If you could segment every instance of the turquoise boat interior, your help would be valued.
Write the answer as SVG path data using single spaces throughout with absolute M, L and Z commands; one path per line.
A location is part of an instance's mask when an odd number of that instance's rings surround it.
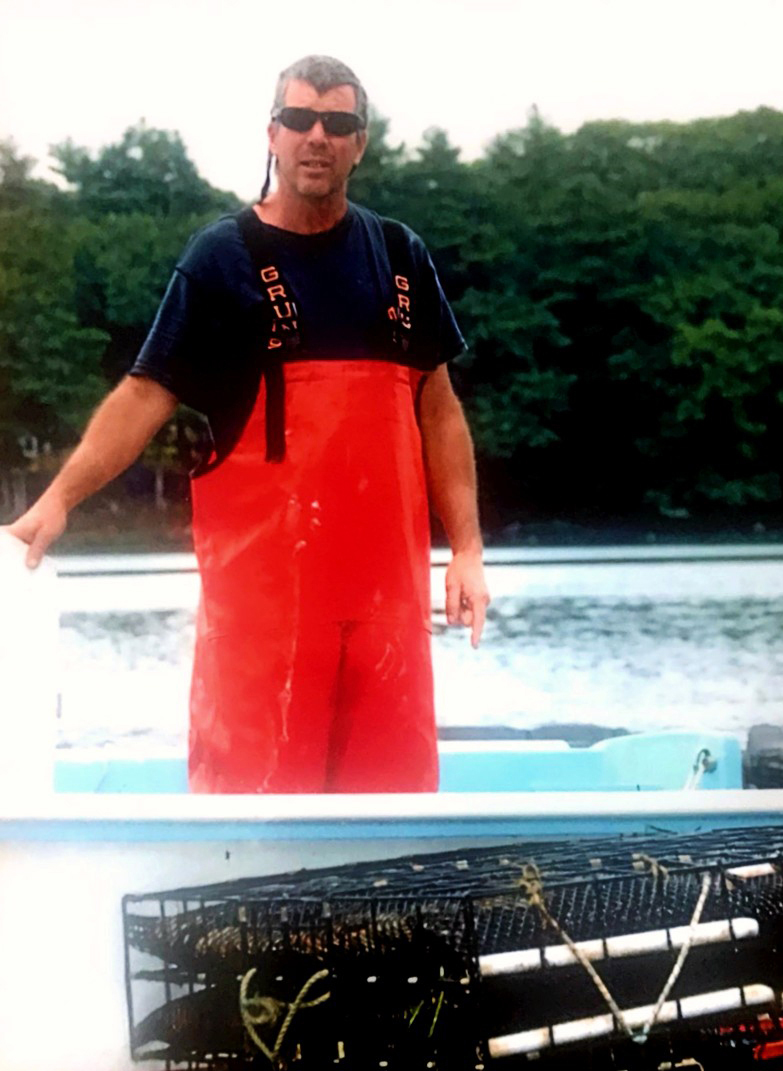
M 639 792 L 687 789 L 710 790 L 743 788 L 743 764 L 740 738 L 730 733 L 674 730 L 666 732 L 631 734 L 606 739 L 587 747 L 575 747 L 562 740 L 544 741 L 493 739 L 461 739 L 440 741 L 441 792 Z M 185 757 L 102 757 L 92 754 L 60 752 L 55 767 L 55 790 L 64 793 L 186 793 L 188 789 Z

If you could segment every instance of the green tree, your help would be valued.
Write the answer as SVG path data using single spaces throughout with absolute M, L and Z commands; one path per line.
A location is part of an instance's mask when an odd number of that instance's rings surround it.
M 58 448 L 71 442 L 105 389 L 105 381 L 100 371 L 100 357 L 109 339 L 105 332 L 81 326 L 75 313 L 73 262 L 75 247 L 73 233 L 35 210 L 0 211 L 0 406 L 0 455 L 17 464 L 21 463 L 19 438 L 31 435 Z
M 93 218 L 113 213 L 139 213 L 157 216 L 185 216 L 239 209 L 240 203 L 234 194 L 217 190 L 199 175 L 178 133 L 146 127 L 143 121 L 127 129 L 119 142 L 104 147 L 94 155 L 70 140 L 52 147 L 51 153 L 59 165 L 56 169 L 72 187 L 79 211 Z
M 368 207 L 382 215 L 393 215 L 398 202 L 399 191 L 397 182 L 399 169 L 405 157 L 406 151 L 403 143 L 393 147 L 389 142 L 389 122 L 371 107 L 368 124 L 368 143 L 362 161 L 350 181 L 349 194 L 351 200 Z

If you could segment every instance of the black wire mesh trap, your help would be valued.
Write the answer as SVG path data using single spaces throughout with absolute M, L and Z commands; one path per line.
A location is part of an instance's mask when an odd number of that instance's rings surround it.
M 132 1053 L 136 1060 L 163 1060 L 169 1068 L 218 1069 L 239 1067 L 293 1069 L 472 1071 L 483 1068 L 514 1069 L 534 1059 L 552 1068 L 574 1065 L 623 1068 L 675 1066 L 679 1057 L 740 1064 L 782 1043 L 780 1003 L 783 986 L 783 827 L 704 834 L 537 842 L 416 856 L 124 898 L 126 970 Z
M 271 899 L 216 897 L 213 889 L 189 889 L 185 897 L 124 898 L 128 994 L 133 1058 L 165 1060 L 168 1066 L 200 1068 L 259 1067 L 323 1068 L 341 1064 L 345 1068 L 475 1068 L 476 1059 L 473 989 L 478 981 L 470 903 L 460 899 Z

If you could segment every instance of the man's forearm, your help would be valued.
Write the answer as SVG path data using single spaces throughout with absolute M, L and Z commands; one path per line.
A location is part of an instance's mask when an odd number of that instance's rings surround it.
M 442 523 L 451 547 L 454 553 L 482 553 L 482 541 L 478 516 L 476 470 L 471 436 L 460 404 L 450 387 L 447 371 L 444 367 L 434 374 L 440 379 L 426 384 L 422 399 L 421 422 L 424 457 L 432 503 Z
M 478 515 L 475 463 L 470 433 L 460 404 L 451 387 L 447 369 L 443 366 L 430 376 L 423 389 L 421 401 L 421 426 L 424 457 L 432 502 L 442 521 L 453 552 L 445 577 L 447 621 L 451 624 L 461 624 L 471 629 L 471 641 L 474 647 L 478 646 L 483 629 L 489 597 L 482 564 L 482 543 Z
M 48 548 L 64 531 L 70 510 L 122 472 L 136 459 L 153 436 L 177 408 L 177 398 L 151 379 L 127 377 L 101 404 L 89 423 L 82 440 L 60 472 L 35 504 L 7 529 L 10 533 L 28 544 L 27 560 L 28 566 L 35 567 Z
M 56 498 L 67 512 L 119 475 L 135 461 L 155 434 L 176 409 L 177 399 L 153 381 L 137 377 L 127 377 L 101 404 L 89 422 L 81 441 L 41 498 Z

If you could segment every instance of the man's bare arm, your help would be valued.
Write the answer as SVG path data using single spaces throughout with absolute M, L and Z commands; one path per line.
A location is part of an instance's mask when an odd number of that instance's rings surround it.
M 128 376 L 104 400 L 93 415 L 81 441 L 52 483 L 32 507 L 8 528 L 8 532 L 29 544 L 26 560 L 29 567 L 35 567 L 47 549 L 64 531 L 70 510 L 121 473 L 139 456 L 153 436 L 175 411 L 178 402 L 173 394 L 150 378 Z
M 422 391 L 421 406 L 421 425 L 425 463 L 433 504 L 444 526 L 453 554 L 446 576 L 446 610 L 449 623 L 460 623 L 472 629 L 471 641 L 474 647 L 478 646 L 484 624 L 489 597 L 482 562 L 482 542 L 478 516 L 475 464 L 471 437 L 461 406 L 452 388 L 445 364 L 429 376 Z

